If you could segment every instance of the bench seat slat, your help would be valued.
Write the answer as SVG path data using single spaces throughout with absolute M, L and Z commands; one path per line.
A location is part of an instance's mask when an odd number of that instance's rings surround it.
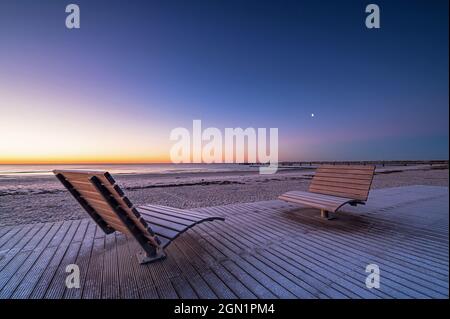
M 318 173 L 316 172 L 313 177 L 313 180 L 317 175 L 317 177 L 330 178 L 339 178 L 347 180 L 348 180 L 350 176 L 352 180 L 371 181 L 372 179 L 373 178 L 369 175 L 353 175 L 349 174 L 329 173 Z
M 318 201 L 303 197 L 291 196 L 283 195 L 282 194 L 281 199 L 290 201 L 294 201 L 298 203 L 302 203 L 306 205 L 317 206 L 324 208 L 330 208 L 330 211 L 334 211 L 338 208 L 344 204 L 348 202 L 349 201 L 343 201 L 339 203 L 320 202 Z
M 311 186 L 326 187 L 336 187 L 340 189 L 343 189 L 351 191 L 351 190 L 367 192 L 367 185 L 356 184 L 351 182 L 347 183 L 341 182 L 327 181 L 315 180 L 311 185 Z
M 192 222 L 196 222 L 201 220 L 203 219 L 202 217 L 194 216 L 188 214 L 183 212 L 179 212 L 171 211 L 170 208 L 160 207 L 156 207 L 152 205 L 146 205 L 142 206 L 137 207 L 142 210 L 147 214 L 152 214 L 150 213 L 154 212 L 165 215 L 169 218 L 171 217 L 176 218 L 183 220 L 188 223 Z
M 359 175 L 364 176 L 369 176 L 372 174 L 371 171 L 367 170 L 350 169 L 346 169 L 326 168 L 318 168 L 321 170 L 318 172 L 323 173 L 334 174 L 336 173 L 346 175 L 351 175 L 355 176 Z
M 317 208 L 324 209 L 328 211 L 334 212 L 338 209 L 343 205 L 354 201 L 353 199 L 343 198 L 339 197 L 327 196 L 327 200 L 321 200 L 313 196 L 308 196 L 312 193 L 304 192 L 301 194 L 293 194 L 288 192 L 280 196 L 279 199 L 298 203 Z
M 148 215 L 142 214 L 144 219 L 148 222 L 153 229 L 153 225 L 156 225 L 174 230 L 180 232 L 185 231 L 187 227 L 191 226 L 192 224 L 188 225 L 184 225 L 169 221 L 165 219 L 160 218 L 154 215 Z
M 86 199 L 91 198 L 99 201 L 103 201 L 104 203 L 104 198 L 99 194 L 95 192 L 87 191 L 89 190 L 80 189 L 78 188 L 77 190 L 80 195 L 84 198 Z
M 314 177 L 314 182 L 321 183 L 321 182 L 332 183 L 348 183 L 346 182 L 350 180 L 348 178 L 330 177 L 325 177 L 321 175 L 319 175 Z M 356 179 L 352 178 L 348 185 L 355 185 L 367 187 L 371 184 L 371 180 L 369 179 L 360 180 L 362 179 Z
M 350 189 L 334 187 L 330 187 L 319 185 L 313 185 L 309 188 L 309 192 L 321 194 L 326 193 L 324 194 L 340 197 L 351 198 L 365 201 L 367 197 L 367 193 L 363 191 L 359 190 Z
M 334 188 L 313 187 L 310 187 L 309 192 L 319 193 L 321 194 L 325 193 L 328 195 L 347 198 L 351 198 L 363 201 L 367 200 L 367 196 L 364 194 L 352 192 L 347 192 L 343 190 L 341 191 L 337 190 Z
M 340 203 L 342 199 L 349 200 L 351 199 L 349 199 L 341 197 L 337 197 L 328 195 L 324 195 L 316 193 L 307 192 L 299 191 L 293 191 L 282 194 L 288 196 L 289 196 L 297 198 L 306 198 L 310 200 L 314 200 L 318 202 L 322 202 L 331 204 L 332 205 L 336 203 Z
M 139 206 L 138 210 L 140 214 L 147 218 L 154 218 L 166 220 L 170 222 L 175 223 L 182 226 L 187 226 L 191 225 L 193 221 L 189 221 L 185 219 L 179 218 L 173 216 L 152 211 L 149 211 Z
M 202 214 L 194 212 L 179 210 L 176 212 L 171 212 L 170 214 L 166 213 L 172 209 L 169 207 L 161 206 L 145 205 L 145 207 L 141 206 L 137 209 L 143 216 L 150 225 L 156 224 L 161 226 L 179 230 L 181 232 L 201 222 L 205 221 L 209 221 L 217 219 L 223 220 L 223 218 Z M 184 216 L 189 216 L 190 213 L 193 213 L 204 216 L 201 218 L 196 216 L 195 219 L 191 220 L 184 219 Z M 177 217 L 181 214 L 183 214 L 183 217 Z
M 307 206 L 316 208 L 321 209 L 332 212 L 336 212 L 341 206 L 345 204 L 350 201 L 343 201 L 342 203 L 338 204 L 333 204 L 322 202 L 318 202 L 310 200 L 306 198 L 294 197 L 282 195 L 279 198 L 279 199 L 287 201 L 305 205 Z
M 201 220 L 207 218 L 209 215 L 190 210 L 181 209 L 177 208 L 159 205 L 147 205 L 149 204 L 141 206 L 139 207 L 144 207 L 147 209 L 154 210 L 160 212 L 164 212 L 171 215 L 185 218 L 191 220 Z
M 161 236 L 162 236 L 170 240 L 172 240 L 178 236 L 180 232 L 161 226 L 154 224 L 151 225 L 152 229 L 158 237 Z
M 329 164 L 324 164 L 319 167 L 322 169 L 330 169 L 349 170 L 356 170 L 371 171 L 374 169 L 374 165 L 363 165 L 359 164 L 353 165 L 341 164 L 337 165 Z

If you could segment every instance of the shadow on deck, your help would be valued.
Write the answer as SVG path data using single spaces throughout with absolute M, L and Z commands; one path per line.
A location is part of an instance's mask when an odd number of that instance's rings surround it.
M 448 203 L 448 187 L 412 186 L 372 191 L 367 206 L 345 207 L 336 220 L 328 221 L 320 219 L 318 211 L 282 202 L 278 200 L 198 209 L 200 211 L 226 217 L 226 222 L 204 223 L 184 233 L 167 249 L 167 259 L 152 264 L 138 265 L 135 255 L 139 248 L 135 242 L 121 234 L 104 235 L 89 219 L 51 223 L 0 227 L 0 298 L 448 298 Z M 65 288 L 66 268 L 67 264 L 78 264 L 80 271 L 82 288 Z M 368 264 L 378 264 L 382 281 L 380 288 L 367 289 L 365 283 L 367 274 L 365 270 Z

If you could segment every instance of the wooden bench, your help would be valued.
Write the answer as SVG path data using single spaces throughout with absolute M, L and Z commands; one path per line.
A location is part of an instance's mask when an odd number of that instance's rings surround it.
M 55 170 L 54 174 L 75 198 L 103 231 L 108 234 L 118 231 L 131 236 L 135 238 L 144 251 L 137 254 L 140 263 L 148 263 L 165 257 L 164 249 L 177 237 L 186 230 L 201 222 L 216 220 L 224 220 L 224 218 L 211 216 L 199 213 L 169 207 L 154 205 L 144 205 L 136 208 L 125 195 L 119 186 L 107 171 Z
M 297 203 L 316 208 L 321 209 L 321 216 L 330 220 L 329 212 L 334 213 L 345 204 L 349 204 L 355 206 L 358 204 L 364 204 L 368 197 L 374 174 L 375 166 L 369 165 L 322 165 L 317 169 L 309 187 L 309 192 L 299 191 L 290 191 L 278 197 L 282 200 Z

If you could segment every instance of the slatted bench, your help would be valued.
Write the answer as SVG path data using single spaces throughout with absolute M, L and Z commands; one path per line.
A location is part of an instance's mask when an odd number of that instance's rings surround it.
M 290 191 L 279 196 L 279 199 L 304 205 L 320 209 L 322 218 L 332 219 L 328 212 L 334 213 L 345 204 L 349 204 L 355 206 L 358 204 L 364 204 L 368 197 L 374 174 L 375 166 L 369 165 L 322 165 L 317 169 L 309 187 L 308 192 L 300 191 Z
M 135 207 L 127 197 L 113 178 L 108 172 L 100 171 L 68 170 L 55 170 L 54 174 L 75 198 L 103 231 L 108 234 L 118 231 L 131 236 L 135 238 L 142 248 L 143 252 L 138 253 L 138 259 L 141 264 L 155 261 L 165 257 L 164 249 L 178 236 L 190 228 L 202 222 L 217 220 L 224 220 L 224 218 L 212 216 L 190 211 L 156 205 L 146 205 Z

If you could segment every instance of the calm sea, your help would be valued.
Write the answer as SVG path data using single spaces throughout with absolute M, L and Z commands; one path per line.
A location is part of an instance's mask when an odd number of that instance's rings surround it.
M 104 164 L 82 165 L 0 165 L 0 177 L 27 176 L 32 176 L 53 175 L 52 170 L 57 169 L 79 169 L 102 170 L 106 170 L 113 174 L 123 174 L 166 173 L 184 173 L 207 172 L 245 171 L 254 170 L 257 168 L 251 168 L 247 165 L 231 164 L 169 164 Z

